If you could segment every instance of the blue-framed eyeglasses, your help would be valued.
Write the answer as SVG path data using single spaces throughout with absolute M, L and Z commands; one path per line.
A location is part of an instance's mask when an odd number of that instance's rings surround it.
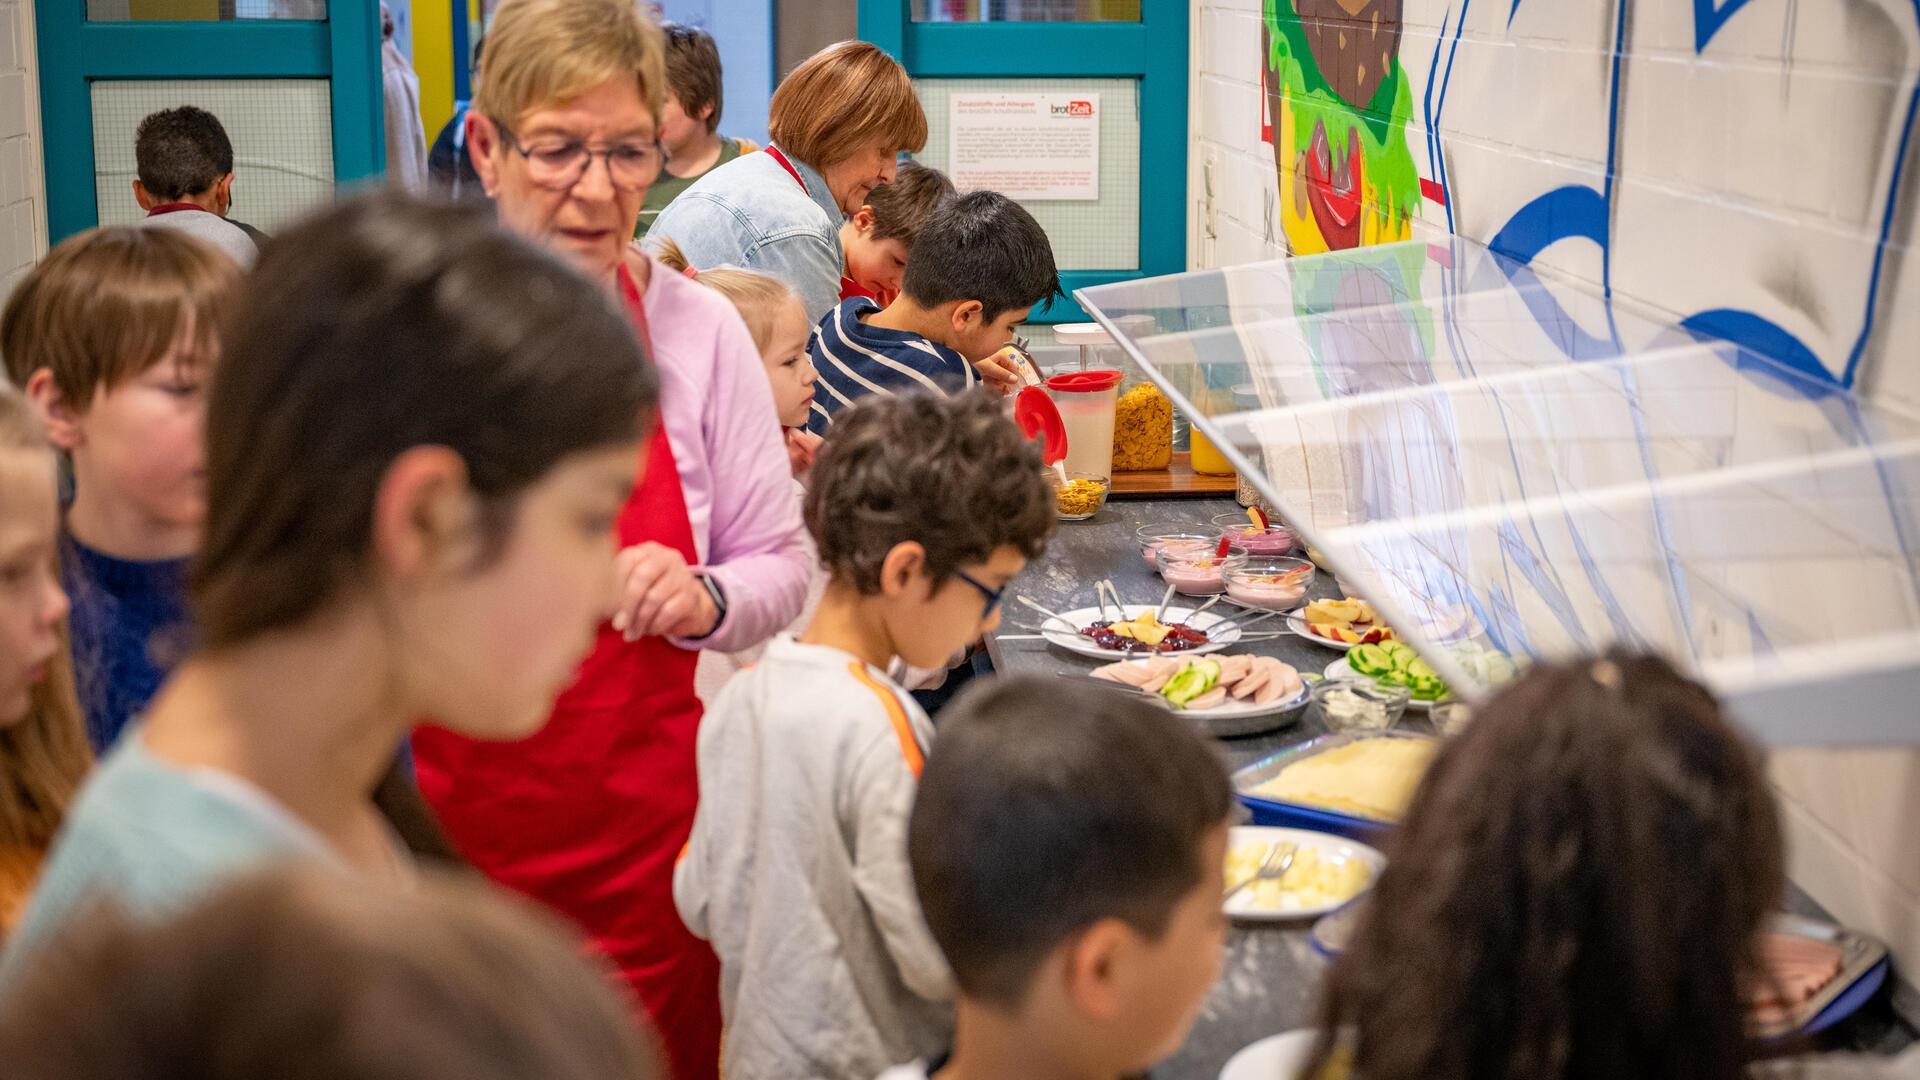
M 992 589 L 964 572 L 955 570 L 954 574 L 957 578 L 978 591 L 987 602 L 981 618 L 989 618 L 1000 605 L 1010 584 L 1004 585 L 998 589 Z

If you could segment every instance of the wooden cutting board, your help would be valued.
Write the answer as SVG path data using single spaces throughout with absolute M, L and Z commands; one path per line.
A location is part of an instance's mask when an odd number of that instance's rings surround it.
M 1215 476 L 1198 474 L 1192 471 L 1187 452 L 1175 452 L 1167 469 L 1133 472 L 1114 472 L 1109 499 L 1184 497 L 1232 497 L 1238 488 L 1235 475 Z

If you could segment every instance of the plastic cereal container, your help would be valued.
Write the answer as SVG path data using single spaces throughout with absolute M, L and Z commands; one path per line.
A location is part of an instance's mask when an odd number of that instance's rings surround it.
M 1112 464 L 1114 471 L 1147 471 L 1165 468 L 1171 463 L 1173 410 L 1171 402 L 1152 383 L 1141 383 L 1120 396 L 1115 406 Z

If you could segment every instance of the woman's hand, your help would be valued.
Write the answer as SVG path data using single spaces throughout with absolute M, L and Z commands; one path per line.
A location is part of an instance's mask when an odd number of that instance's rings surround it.
M 800 428 L 792 428 L 785 431 L 785 442 L 792 474 L 796 479 L 800 479 L 810 471 L 814 464 L 818 450 L 824 441 L 822 437 Z
M 719 612 L 707 590 L 679 552 L 652 541 L 624 549 L 616 557 L 617 579 L 622 590 L 620 602 L 611 623 L 629 642 L 650 636 L 690 639 L 708 636 L 717 628 Z
M 1006 349 L 976 363 L 976 368 L 985 384 L 1004 396 L 1011 394 L 1021 386 L 1023 380 L 1018 370 L 1008 358 Z

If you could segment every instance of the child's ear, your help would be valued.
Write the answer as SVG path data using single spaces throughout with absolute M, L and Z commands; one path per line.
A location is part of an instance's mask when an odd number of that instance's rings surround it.
M 863 205 L 853 216 L 851 220 L 857 231 L 864 236 L 869 235 L 874 227 L 874 213 L 871 206 Z
M 160 203 L 144 186 L 140 180 L 136 179 L 132 181 L 133 192 L 137 203 L 143 211 L 150 211 Z
M 977 300 L 965 300 L 955 303 L 950 316 L 952 328 L 958 332 L 968 332 L 984 321 L 984 304 Z
M 73 408 L 59 389 L 50 368 L 43 367 L 33 372 L 28 379 L 24 392 L 47 430 L 49 441 L 59 449 L 70 452 L 84 443 L 84 430 L 80 422 L 79 412 Z
M 1113 1021 L 1124 1011 L 1121 965 L 1127 952 L 1131 930 L 1118 918 L 1105 918 L 1087 928 L 1066 945 L 1065 968 L 1066 990 L 1073 1007 L 1083 1015 L 1096 1021 Z
M 892 547 L 883 561 L 881 569 L 881 594 L 889 599 L 898 599 L 909 594 L 917 577 L 924 571 L 926 558 L 925 548 L 918 542 L 906 541 Z
M 469 565 L 476 544 L 478 512 L 464 460 L 453 450 L 440 446 L 418 446 L 405 451 L 388 467 L 376 490 L 372 523 L 372 538 L 376 563 L 397 579 L 419 582 L 433 577 L 449 568 L 459 569 Z

